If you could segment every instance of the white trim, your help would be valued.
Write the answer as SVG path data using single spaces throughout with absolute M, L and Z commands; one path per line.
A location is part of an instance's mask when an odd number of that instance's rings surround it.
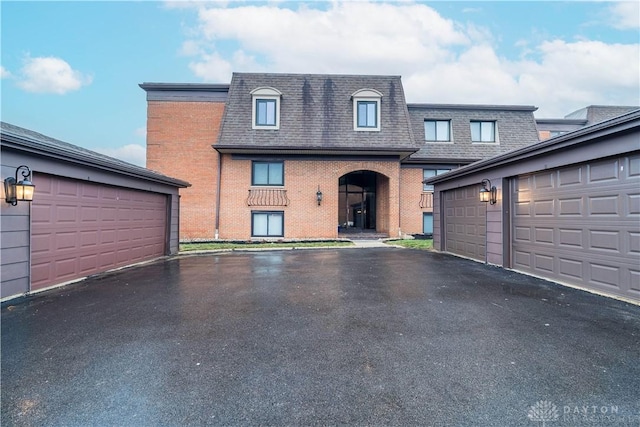
M 252 96 L 252 110 L 251 119 L 252 129 L 257 130 L 279 130 L 280 126 L 280 101 L 283 93 L 274 88 L 268 87 L 258 87 L 250 92 Z M 257 100 L 275 100 L 275 125 L 258 125 L 256 122 L 256 108 Z
M 357 91 L 352 94 L 353 106 L 353 121 L 354 131 L 375 132 L 379 132 L 381 128 L 381 103 L 382 93 L 374 89 L 364 88 Z M 376 127 L 358 127 L 358 101 L 372 102 L 376 102 Z

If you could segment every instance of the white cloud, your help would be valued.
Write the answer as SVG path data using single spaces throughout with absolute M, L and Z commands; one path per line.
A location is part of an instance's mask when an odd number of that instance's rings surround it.
M 199 47 L 209 46 L 209 50 L 190 65 L 196 75 L 206 80 L 229 79 L 231 71 L 249 71 L 248 67 L 259 67 L 255 57 L 266 58 L 261 66 L 266 70 L 277 72 L 288 72 L 337 73 L 376 69 L 378 73 L 396 74 L 399 68 L 422 63 L 427 55 L 430 61 L 445 59 L 450 53 L 445 47 L 468 44 L 469 40 L 450 20 L 443 19 L 433 9 L 421 4 L 393 4 L 351 2 L 341 3 L 335 2 L 326 10 L 312 9 L 301 5 L 297 11 L 269 5 L 226 8 L 200 8 Z M 233 54 L 223 56 L 216 46 L 227 40 L 233 40 L 241 46 Z M 189 41 L 183 48 L 183 52 L 194 51 L 194 41 Z
M 22 74 L 17 84 L 26 91 L 36 93 L 43 93 L 64 94 L 68 92 L 78 90 L 83 86 L 91 83 L 92 77 L 72 69 L 70 65 L 62 59 L 54 57 L 38 57 L 32 58 L 27 56 L 24 61 L 24 65 L 21 71 Z
M 233 71 L 311 73 L 341 73 L 402 75 L 408 102 L 524 104 L 539 106 L 538 117 L 562 117 L 573 110 L 592 104 L 640 104 L 640 44 L 611 44 L 583 39 L 578 41 L 552 40 L 542 34 L 536 41 L 513 41 L 520 54 L 508 59 L 500 55 L 495 46 L 500 36 L 473 22 L 461 23 L 446 19 L 425 4 L 401 3 L 333 2 L 324 10 L 300 5 L 296 11 L 264 3 L 260 6 L 244 5 L 228 8 L 200 4 L 198 11 L 199 24 L 183 47 L 183 53 L 195 57 L 190 66 L 195 75 L 206 81 L 228 82 Z M 234 47 L 231 51 L 225 50 L 228 41 Z
M 146 149 L 144 146 L 136 144 L 129 144 L 115 148 L 99 148 L 94 150 L 97 152 L 112 157 L 137 165 L 144 167 L 146 163 Z
M 2 66 L 0 66 L 0 79 L 3 79 L 12 77 L 12 75 L 7 69 Z
M 612 25 L 616 28 L 625 30 L 626 29 L 640 29 L 640 2 L 636 1 L 623 1 L 614 3 L 610 6 L 611 20 Z

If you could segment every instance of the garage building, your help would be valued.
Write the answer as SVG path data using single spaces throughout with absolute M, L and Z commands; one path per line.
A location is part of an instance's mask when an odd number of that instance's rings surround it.
M 178 249 L 179 199 L 177 189 L 187 187 L 188 183 L 9 124 L 1 123 L 2 178 L 14 177 L 18 168 L 24 164 L 31 173 L 30 179 L 36 187 L 32 202 L 18 201 L 15 207 L 2 201 L 1 206 L 1 279 L 2 283 L 1 296 L 3 300 L 70 282 L 93 274 L 176 253 Z M 1 199 L 5 199 L 4 184 Z
M 439 250 L 512 269 L 590 291 L 640 303 L 640 109 L 632 112 L 570 133 L 484 160 L 424 181 L 435 186 L 434 201 L 434 247 Z M 495 186 L 494 201 L 480 202 L 480 191 L 486 189 L 490 195 Z

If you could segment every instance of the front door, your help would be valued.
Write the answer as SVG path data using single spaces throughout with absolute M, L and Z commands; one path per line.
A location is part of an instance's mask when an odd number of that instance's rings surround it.
M 339 181 L 339 223 L 340 229 L 347 231 L 353 231 L 376 230 L 376 173 L 368 171 L 358 171 L 342 176 Z

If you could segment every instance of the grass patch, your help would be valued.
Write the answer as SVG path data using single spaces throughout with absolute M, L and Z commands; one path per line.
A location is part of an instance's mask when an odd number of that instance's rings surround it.
M 180 246 L 180 252 L 211 250 L 234 249 L 265 248 L 263 249 L 271 248 L 275 249 L 280 248 L 324 247 L 329 247 L 352 246 L 354 243 L 347 241 L 310 241 L 308 242 L 302 241 L 300 242 L 215 242 L 181 243 Z
M 433 249 L 433 239 L 403 239 L 401 240 L 390 240 L 386 243 L 402 246 L 406 248 L 424 250 L 429 250 Z

